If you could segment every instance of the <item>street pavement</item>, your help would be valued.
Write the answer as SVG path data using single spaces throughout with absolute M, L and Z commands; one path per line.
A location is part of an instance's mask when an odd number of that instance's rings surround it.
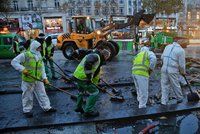
M 0 124 L 0 128 L 13 127 L 27 126 L 32 127 L 32 126 L 36 127 L 39 125 L 46 126 L 53 123 L 58 124 L 60 123 L 64 125 L 67 122 L 82 122 L 94 120 L 95 119 L 85 119 L 81 116 L 73 111 L 75 104 L 67 95 L 61 92 L 57 91 L 51 91 L 51 89 L 46 89 L 49 96 L 53 106 L 58 109 L 57 113 L 49 115 L 44 114 L 36 101 L 34 103 L 34 119 L 27 119 L 22 115 L 21 96 L 19 93 L 15 94 L 1 94 L 0 97 L 0 118 L 1 122 Z M 100 112 L 100 117 L 96 118 L 95 120 L 108 118 L 106 119 L 125 117 L 136 114 L 135 115 L 139 114 L 137 106 L 136 96 L 131 94 L 131 90 L 135 88 L 132 86 L 124 86 L 122 87 L 115 87 L 118 89 L 122 89 L 125 97 L 126 101 L 125 103 L 116 103 L 110 102 L 108 95 L 101 93 L 99 101 L 97 103 L 97 108 Z M 121 51 L 118 57 L 117 57 L 112 61 L 107 63 L 107 65 L 103 67 L 102 72 L 101 78 L 102 78 L 109 83 L 115 83 L 132 82 L 131 75 L 131 67 L 133 55 L 126 51 Z M 20 78 L 20 74 L 16 71 L 10 66 L 10 60 L 0 60 L 0 69 L 1 67 L 0 76 L 0 91 L 15 90 L 20 90 L 20 85 L 21 81 Z M 65 59 L 60 51 L 56 51 L 54 58 L 56 62 L 60 65 L 62 69 L 67 70 L 73 71 L 78 64 L 76 61 L 69 61 Z M 154 95 L 160 91 L 160 81 L 159 70 L 157 70 L 151 78 L 150 83 L 150 97 L 154 98 Z M 68 86 L 67 84 L 59 80 L 51 83 L 59 87 Z M 145 110 L 148 112 L 156 112 L 156 110 L 152 108 L 151 103 L 148 103 L 149 109 Z M 94 130 L 94 124 L 90 124 L 91 129 L 87 129 L 87 131 Z M 70 90 L 73 94 L 77 94 L 77 90 L 75 89 Z M 61 128 L 61 133 L 71 127 Z M 56 130 L 53 128 L 47 131 L 53 132 Z M 157 106 L 156 101 L 152 105 Z M 76 124 L 74 128 L 79 128 Z M 79 132 L 77 131 L 75 132 L 76 129 L 74 129 L 74 133 Z M 178 106 L 181 108 L 182 105 Z M 55 69 L 59 71 L 58 68 Z M 30 130 L 29 132 L 34 132 Z M 107 89 L 111 90 L 110 88 Z

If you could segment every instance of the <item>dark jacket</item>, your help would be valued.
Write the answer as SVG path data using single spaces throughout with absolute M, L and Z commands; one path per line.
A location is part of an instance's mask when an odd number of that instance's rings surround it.
M 85 70 L 91 70 L 93 65 L 94 64 L 98 61 L 98 57 L 95 55 L 93 54 L 98 54 L 100 57 L 100 64 L 95 72 L 93 77 L 95 77 L 100 73 L 100 69 L 101 67 L 105 62 L 104 58 L 103 57 L 99 51 L 97 50 L 93 50 L 93 51 L 89 53 L 85 62 L 85 66 L 84 64 Z M 87 77 L 89 79 L 91 79 L 91 75 L 93 74 L 88 74 Z
M 46 53 L 45 57 L 48 58 L 49 58 L 49 56 L 47 52 L 47 47 L 51 45 L 52 44 L 52 40 L 51 36 L 48 36 L 45 41 L 46 43 L 46 50 L 45 48 Z M 50 57 L 52 57 L 54 53 L 55 48 L 53 47 L 52 47 L 50 55 Z
M 43 51 L 43 46 L 44 48 L 43 44 L 45 40 L 41 38 L 36 37 L 35 40 L 39 42 L 41 44 L 41 48 Z M 42 50 L 41 52 L 41 56 L 44 57 L 44 54 Z

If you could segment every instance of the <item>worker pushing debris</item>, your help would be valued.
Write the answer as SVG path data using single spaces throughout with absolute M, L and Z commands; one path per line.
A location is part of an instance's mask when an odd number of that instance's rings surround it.
M 145 46 L 141 48 L 140 53 L 137 54 L 133 61 L 132 74 L 133 79 L 135 84 L 137 95 L 137 99 L 139 102 L 139 108 L 145 108 L 148 98 L 148 94 L 149 80 L 149 76 L 154 69 L 156 65 L 157 60 L 155 55 L 151 50 L 150 52 L 149 47 L 146 46 L 146 44 L 149 44 L 149 40 L 144 40 L 143 45 L 144 43 Z
M 98 111 L 94 111 L 94 106 L 97 100 L 99 92 L 98 88 L 94 85 L 98 84 L 100 76 L 100 69 L 103 64 L 103 62 L 107 60 L 109 58 L 110 54 L 110 52 L 104 49 L 105 50 L 100 50 L 100 53 L 90 53 L 84 57 L 76 69 L 73 75 L 76 82 L 77 82 L 79 90 L 80 91 L 78 95 L 76 108 L 75 110 L 76 112 L 80 112 L 86 117 L 94 117 L 99 115 L 99 113 Z M 90 96 L 87 98 L 85 106 L 83 108 L 83 92 L 86 91 L 88 92 Z
M 54 112 L 57 110 L 50 106 L 50 102 L 45 90 L 44 83 L 49 85 L 49 81 L 47 79 L 45 71 L 44 64 L 42 60 L 42 57 L 40 53 L 41 49 L 41 45 L 39 42 L 35 41 L 33 41 L 30 46 L 30 50 L 20 54 L 11 61 L 11 65 L 17 70 L 21 72 L 22 72 L 22 81 L 21 88 L 23 92 L 22 95 L 22 99 L 23 113 L 24 113 L 26 117 L 32 117 L 33 115 L 33 113 L 31 111 L 33 107 L 33 93 L 34 93 L 39 103 L 39 104 L 45 112 Z M 38 81 L 30 77 L 27 76 L 30 75 L 36 77 L 37 79 L 41 79 L 44 81 L 42 82 Z
M 183 100 L 183 95 L 179 81 L 180 74 L 184 76 L 186 72 L 185 67 L 185 52 L 178 42 L 177 38 L 174 38 L 174 42 L 173 43 L 166 46 L 163 53 L 161 57 L 163 65 L 162 64 L 161 73 L 161 89 L 162 91 L 161 104 L 166 105 L 168 104 L 170 87 L 171 88 L 172 88 L 175 93 L 177 99 L 177 103 L 181 103 Z

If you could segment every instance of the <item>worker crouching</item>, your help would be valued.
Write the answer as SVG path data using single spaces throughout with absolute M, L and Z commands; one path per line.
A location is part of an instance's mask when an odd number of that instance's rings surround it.
M 33 107 L 33 93 L 34 93 L 42 109 L 46 112 L 54 112 L 57 110 L 50 106 L 50 102 L 45 90 L 44 83 L 46 84 L 50 84 L 49 83 L 47 79 L 41 54 L 40 53 L 41 49 L 41 45 L 39 42 L 35 41 L 33 41 L 30 46 L 30 50 L 20 54 L 11 61 L 11 65 L 17 70 L 21 72 L 22 72 L 22 82 L 21 86 L 22 92 L 23 90 L 22 97 L 23 113 L 28 117 L 32 117 L 33 115 L 33 113 L 31 111 Z M 43 80 L 43 82 L 38 81 L 31 77 L 33 77 Z
M 150 48 L 145 46 L 141 48 L 140 53 L 137 54 L 133 61 L 132 74 L 132 75 L 134 82 L 137 94 L 137 99 L 139 102 L 139 108 L 145 108 L 148 100 L 148 95 L 149 81 L 149 77 L 151 73 L 154 69 L 157 61 L 155 54 L 151 51 L 148 49 Z
M 84 57 L 76 69 L 73 75 L 75 80 L 77 83 L 79 90 L 80 91 L 78 95 L 76 108 L 75 110 L 76 112 L 80 112 L 86 117 L 94 117 L 99 115 L 99 113 L 98 111 L 94 111 L 94 107 L 96 102 L 98 98 L 99 91 L 97 87 L 94 85 L 98 84 L 100 76 L 100 69 L 103 64 L 103 61 L 105 61 L 109 58 L 110 54 L 110 52 L 106 50 L 101 50 L 100 53 L 94 52 L 90 53 Z M 85 92 L 89 93 L 89 97 L 87 98 L 86 103 L 87 104 L 83 105 L 83 92 Z

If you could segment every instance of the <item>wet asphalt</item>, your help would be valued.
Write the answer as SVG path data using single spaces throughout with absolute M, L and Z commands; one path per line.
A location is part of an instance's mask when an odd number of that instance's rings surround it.
M 136 95 L 131 93 L 132 90 L 134 90 L 134 85 L 130 86 L 119 86 L 114 88 L 122 89 L 122 93 L 126 100 L 126 101 L 122 103 L 116 102 L 111 102 L 109 96 L 104 93 L 100 93 L 100 97 L 97 103 L 96 107 L 100 113 L 100 117 L 93 119 L 86 119 L 73 111 L 75 106 L 75 101 L 71 100 L 67 95 L 63 93 L 50 88 L 46 88 L 48 94 L 52 105 L 59 110 L 54 114 L 45 114 L 40 108 L 35 98 L 33 111 L 34 113 L 34 118 L 30 119 L 25 118 L 22 113 L 20 86 L 21 83 L 20 74 L 16 71 L 10 66 L 10 60 L 0 60 L 0 71 L 0 94 L 0 108 L 1 106 L 0 113 L 0 129 L 9 128 L 23 127 L 30 126 L 29 132 L 35 132 L 33 128 L 38 126 L 48 128 L 48 124 L 62 124 L 63 128 L 67 122 L 71 123 L 86 122 L 90 122 L 94 120 L 98 120 L 107 119 L 128 117 L 133 115 L 138 112 L 136 97 Z M 131 69 L 133 54 L 127 51 L 121 51 L 118 57 L 114 58 L 112 61 L 107 63 L 103 68 L 101 72 L 101 78 L 102 78 L 109 83 L 133 83 L 131 76 Z M 197 113 L 194 113 L 187 115 L 180 122 L 176 121 L 183 116 L 174 117 L 170 117 L 169 121 L 165 121 L 165 125 L 160 125 L 160 127 L 157 127 L 157 132 L 178 132 L 182 133 L 189 132 L 198 132 L 199 120 Z M 106 132 L 125 131 L 135 133 L 139 132 L 142 128 L 148 124 L 150 124 L 153 122 L 146 120 L 142 120 L 136 121 L 134 120 L 124 125 L 123 121 L 115 123 L 116 122 L 110 121 L 101 123 L 97 122 L 89 125 L 94 125 L 97 127 L 92 127 L 95 132 L 99 133 Z M 151 112 L 156 110 L 151 108 L 154 106 L 159 106 L 159 99 L 155 98 L 159 96 L 160 86 L 160 73 L 158 68 L 151 77 L 150 82 L 149 96 L 151 101 L 149 101 L 148 106 Z M 66 70 L 74 71 L 79 62 L 74 61 L 70 61 L 65 59 L 60 51 L 56 51 L 54 58 L 55 62 L 64 70 L 70 75 L 70 73 Z M 60 87 L 65 87 L 72 86 L 67 83 L 61 80 L 57 80 L 55 81 L 51 81 L 55 86 Z M 77 93 L 76 87 L 68 90 L 74 94 L 78 94 Z M 169 125 L 169 131 L 164 129 L 168 128 L 166 124 L 170 124 L 171 120 L 175 120 L 173 125 Z M 10 94 L 6 94 L 5 91 L 11 91 L 9 92 L 17 91 L 17 93 Z M 191 123 L 191 119 L 193 121 L 193 125 L 187 125 L 187 123 Z M 170 102 L 174 103 L 173 94 L 171 96 L 172 101 Z M 78 126 L 74 124 L 72 128 Z M 55 69 L 60 72 L 62 72 L 57 68 Z M 187 88 L 183 91 L 187 92 Z M 177 123 L 178 122 L 178 127 L 176 127 Z M 107 89 L 111 91 L 108 87 Z

